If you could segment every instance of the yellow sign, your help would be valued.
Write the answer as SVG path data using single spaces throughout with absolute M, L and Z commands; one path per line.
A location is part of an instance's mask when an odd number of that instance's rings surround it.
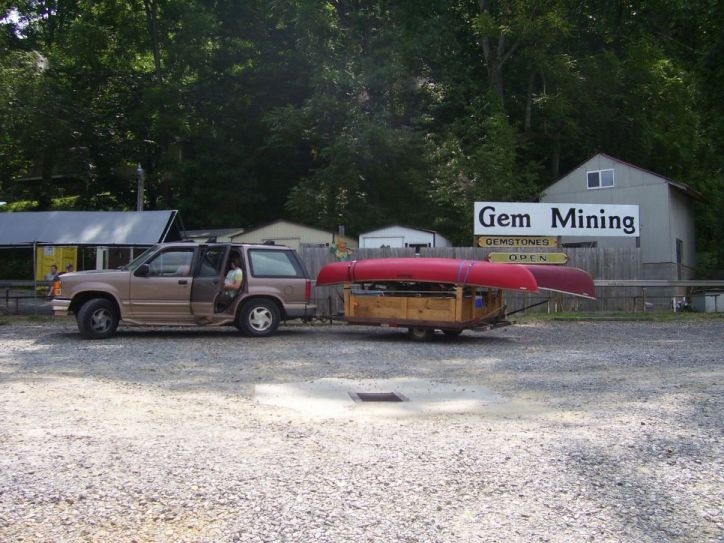
M 569 258 L 565 253 L 489 253 L 488 258 L 489 262 L 506 263 L 541 264 L 565 264 Z
M 35 276 L 37 280 L 44 280 L 51 271 L 51 266 L 55 265 L 58 273 L 65 273 L 67 265 L 77 266 L 77 247 L 73 246 L 44 246 L 37 248 Z
M 559 246 L 557 237 L 533 237 L 499 236 L 479 236 L 477 243 L 479 247 L 507 247 L 511 248 L 528 247 L 534 248 L 538 247 L 543 248 Z

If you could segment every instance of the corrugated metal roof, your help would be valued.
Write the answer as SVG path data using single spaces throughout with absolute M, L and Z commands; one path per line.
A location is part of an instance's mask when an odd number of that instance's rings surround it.
M 175 241 L 169 237 L 177 214 L 176 210 L 119 212 L 111 211 L 88 212 L 78 211 L 18 212 L 0 213 L 0 246 L 14 246 L 34 244 L 57 245 L 97 245 L 146 246 L 165 241 Z

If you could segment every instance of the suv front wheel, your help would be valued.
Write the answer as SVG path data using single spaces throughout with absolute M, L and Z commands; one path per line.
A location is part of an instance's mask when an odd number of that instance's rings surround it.
M 248 302 L 242 306 L 239 313 L 237 326 L 245 335 L 257 337 L 261 337 L 268 336 L 274 333 L 278 327 L 280 322 L 280 313 L 278 307 L 273 301 L 263 299 L 259 299 Z
M 93 298 L 84 303 L 77 313 L 76 318 L 80 334 L 87 339 L 102 339 L 107 338 L 113 335 L 118 327 L 119 321 L 117 310 L 112 302 L 103 298 Z

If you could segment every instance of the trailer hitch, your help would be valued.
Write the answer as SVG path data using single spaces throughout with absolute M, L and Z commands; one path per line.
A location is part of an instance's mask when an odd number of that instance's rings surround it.
M 525 310 L 542 305 L 549 302 L 549 300 L 547 299 L 540 302 L 535 303 L 508 313 L 506 313 L 506 317 Z

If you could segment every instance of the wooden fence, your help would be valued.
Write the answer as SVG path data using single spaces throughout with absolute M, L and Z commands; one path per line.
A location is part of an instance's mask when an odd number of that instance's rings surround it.
M 596 301 L 544 292 L 537 294 L 527 294 L 510 291 L 506 292 L 506 302 L 509 312 L 544 302 L 530 311 L 643 311 L 649 303 L 659 308 L 672 308 L 672 298 L 694 289 L 709 288 L 724 289 L 724 281 L 656 281 L 642 279 L 640 249 L 566 248 L 515 249 L 516 252 L 564 252 L 568 257 L 567 266 L 580 268 L 591 274 L 596 284 Z M 18 309 L 19 300 L 29 298 L 45 299 L 45 295 L 35 289 L 48 283 L 41 281 L 1 281 L 0 286 L 3 290 L 5 310 Z M 419 256 L 485 260 L 490 252 L 511 252 L 505 249 L 496 248 L 454 247 L 456 248 L 420 249 Z M 320 317 L 338 315 L 343 311 L 341 287 L 315 287 L 314 295 Z M 310 274 L 314 279 L 325 264 L 336 261 L 328 248 L 302 248 L 299 252 Z M 356 249 L 353 258 L 360 260 L 370 258 L 403 257 L 416 258 L 415 249 L 392 248 Z
M 546 302 L 530 310 L 555 312 L 560 311 L 641 311 L 649 304 L 665 307 L 670 306 L 672 294 L 668 293 L 657 296 L 647 296 L 647 290 L 639 286 L 597 286 L 597 301 L 544 292 L 533 294 L 506 291 L 506 301 L 509 312 L 541 302 Z M 568 257 L 567 266 L 580 268 L 590 273 L 594 280 L 637 280 L 641 278 L 640 249 L 567 248 L 563 250 L 559 248 L 546 249 L 536 248 L 528 250 L 515 248 L 515 252 L 564 252 Z M 454 248 L 420 249 L 419 257 L 440 257 L 485 260 L 490 252 L 510 252 L 509 250 L 498 248 L 452 247 Z M 319 315 L 336 315 L 342 312 L 342 287 L 315 287 Z M 333 255 L 326 248 L 304 248 L 299 251 L 312 277 L 316 277 L 320 269 L 326 264 L 334 261 Z M 359 260 L 370 258 L 405 257 L 415 258 L 415 249 L 391 248 L 357 249 L 352 257 Z

